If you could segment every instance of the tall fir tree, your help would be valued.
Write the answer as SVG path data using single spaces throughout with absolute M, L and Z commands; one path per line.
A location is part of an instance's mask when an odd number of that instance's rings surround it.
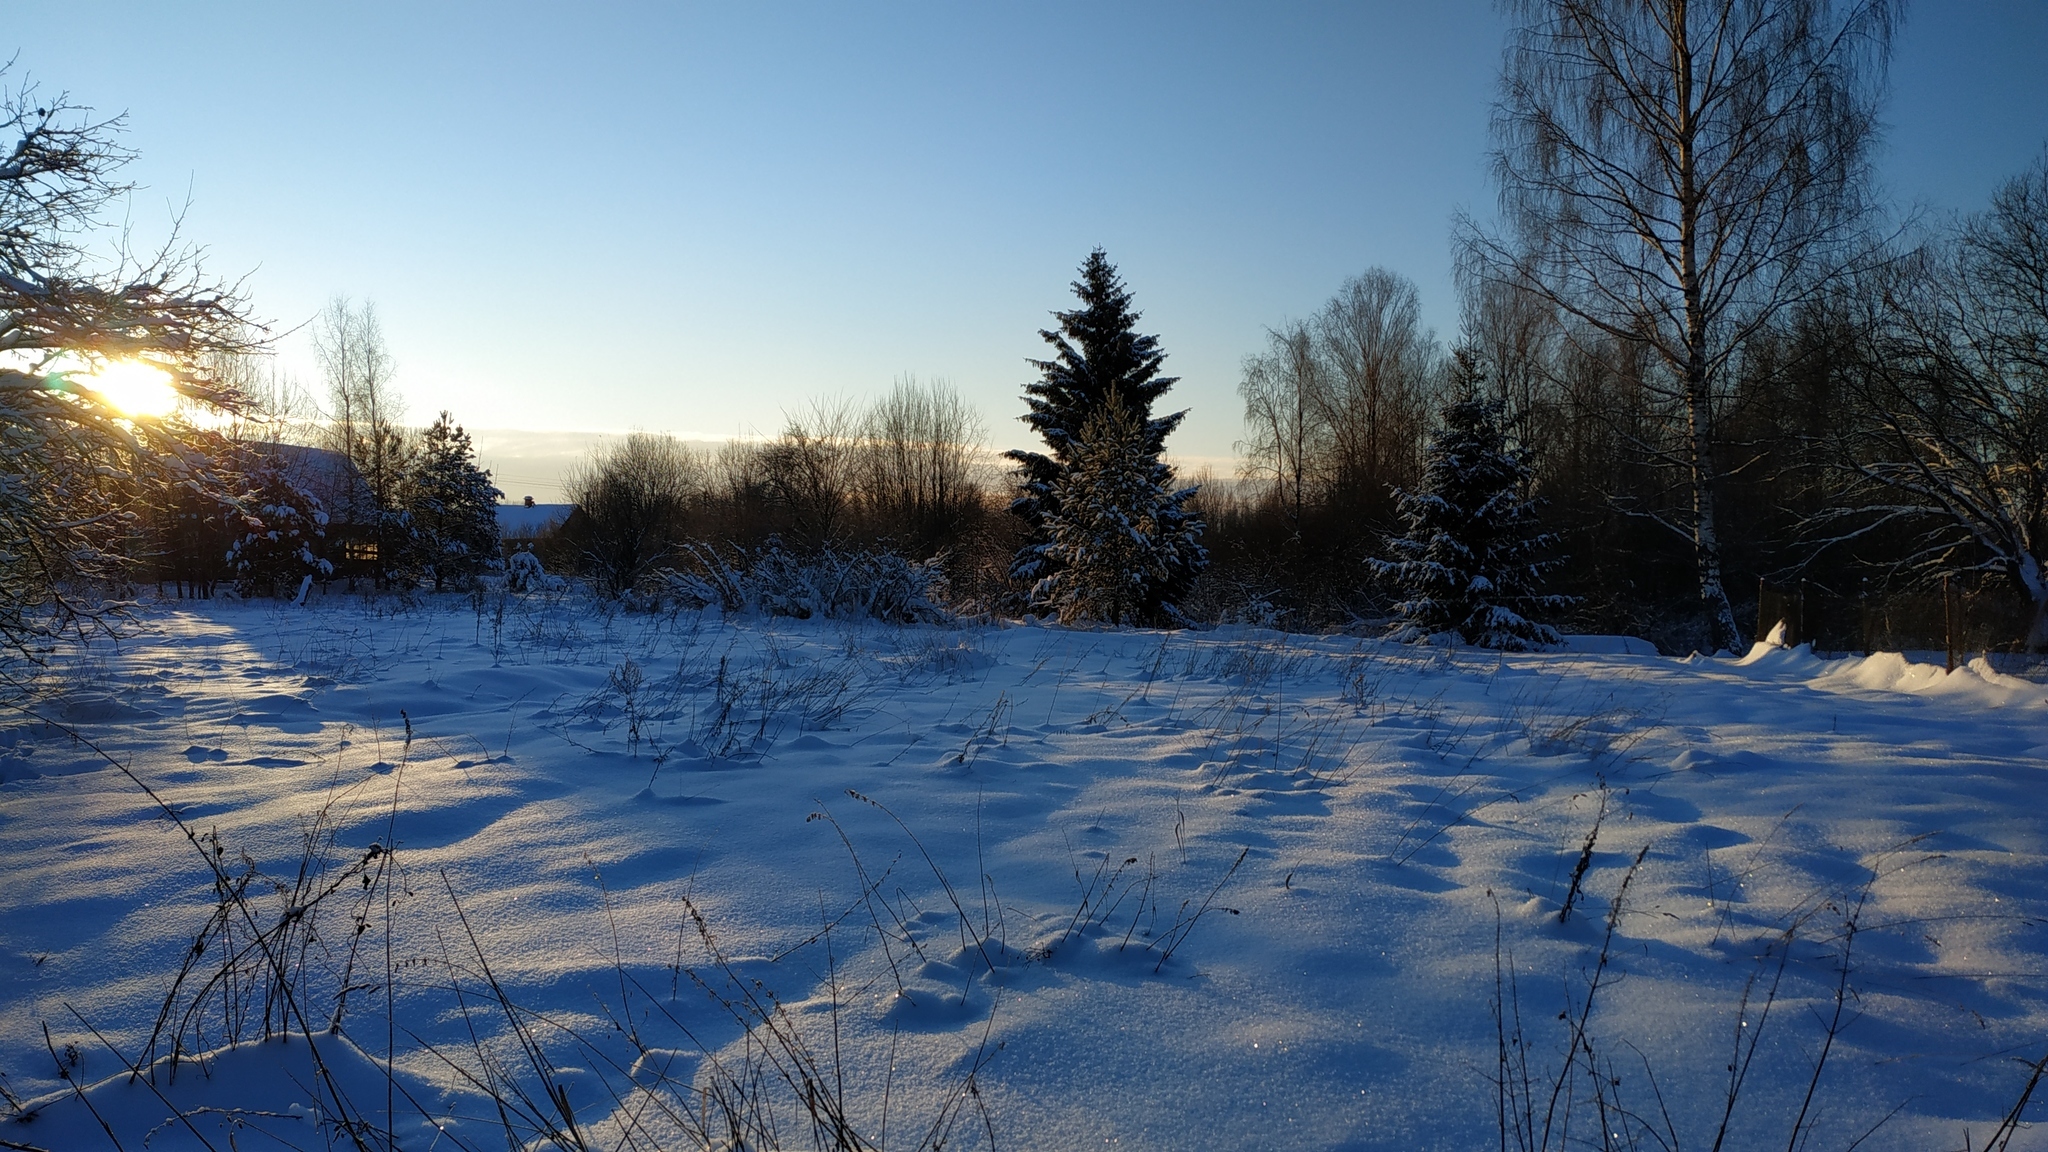
M 1154 608 L 1149 598 L 1176 570 L 1200 566 L 1199 526 L 1182 509 L 1194 489 L 1172 491 L 1161 485 L 1147 451 L 1148 425 L 1112 394 L 1087 420 L 1072 443 L 1072 461 L 1052 486 L 1057 508 L 1044 518 L 1048 541 L 1043 552 L 1051 571 L 1035 583 L 1032 603 L 1053 609 L 1064 623 L 1093 620 L 1112 624 L 1143 623 Z
M 1057 573 L 1063 562 L 1047 527 L 1061 513 L 1061 482 L 1074 463 L 1083 427 L 1113 396 L 1142 433 L 1132 447 L 1155 490 L 1171 490 L 1175 474 L 1161 458 L 1166 437 L 1178 427 L 1186 412 L 1153 417 L 1152 406 L 1178 379 L 1160 375 L 1164 358 L 1157 337 L 1136 332 L 1140 314 L 1131 309 L 1131 295 L 1099 247 L 1086 258 L 1072 287 L 1081 307 L 1053 314 L 1059 328 L 1039 333 L 1054 350 L 1052 359 L 1030 361 L 1042 377 L 1026 387 L 1027 412 L 1023 421 L 1047 443 L 1047 453 L 1012 450 L 1004 454 L 1019 466 L 1022 492 L 1010 508 L 1032 528 L 1032 539 L 1012 558 L 1011 577 L 1035 587 Z M 1207 553 L 1198 542 L 1204 525 L 1184 508 L 1195 490 L 1189 488 L 1157 510 L 1159 538 L 1181 542 L 1162 551 L 1171 556 L 1171 567 L 1147 577 L 1137 613 L 1148 620 L 1179 622 L 1176 602 L 1207 563 Z
M 503 493 L 492 484 L 490 473 L 476 465 L 471 437 L 445 410 L 421 438 L 401 491 L 403 509 L 410 521 L 411 569 L 432 580 L 436 591 L 471 586 L 478 577 L 501 562 L 500 532 L 495 508 Z
M 1482 396 L 1476 357 L 1460 349 L 1454 368 L 1454 397 L 1441 411 L 1442 426 L 1427 446 L 1420 491 L 1398 493 L 1397 511 L 1407 527 L 1403 536 L 1387 541 L 1395 559 L 1370 561 L 1373 572 L 1400 590 L 1394 637 L 1410 641 L 1452 632 L 1471 645 L 1514 651 L 1558 643 L 1556 629 L 1534 618 L 1568 608 L 1571 598 L 1538 593 L 1543 573 L 1554 565 L 1540 556 L 1555 544 L 1555 536 L 1535 531 L 1535 518 L 1541 502 L 1529 495 L 1531 474 L 1529 450 L 1509 440 L 1502 401 Z

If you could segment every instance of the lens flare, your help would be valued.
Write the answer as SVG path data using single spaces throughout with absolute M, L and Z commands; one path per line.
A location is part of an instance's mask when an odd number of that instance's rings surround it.
M 169 373 L 153 365 L 136 361 L 112 361 L 92 373 L 79 377 L 79 382 L 96 392 L 123 415 L 136 418 L 166 416 L 175 409 L 180 398 Z

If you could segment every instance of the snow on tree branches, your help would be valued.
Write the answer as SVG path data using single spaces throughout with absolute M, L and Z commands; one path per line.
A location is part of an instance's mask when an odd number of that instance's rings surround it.
M 1182 507 L 1196 489 L 1172 491 L 1163 486 L 1145 422 L 1112 394 L 1088 419 L 1070 445 L 1071 462 L 1050 488 L 1056 502 L 1043 523 L 1050 538 L 1043 551 L 1050 572 L 1033 587 L 1032 603 L 1054 609 L 1063 622 L 1094 620 L 1112 624 L 1141 623 L 1154 609 L 1150 597 L 1178 571 L 1200 567 L 1199 523 L 1191 522 Z
M 2025 646 L 2031 652 L 2048 652 L 2048 155 L 1999 189 L 1988 212 L 1965 220 L 1957 233 L 1902 261 L 1865 306 L 1869 351 L 1852 361 L 1848 388 L 1858 402 L 1841 436 L 1842 462 L 1853 483 L 1846 495 L 1810 520 L 1825 536 L 1822 547 L 1845 544 L 1894 524 L 1912 531 L 1894 564 L 1899 573 L 1928 582 L 1968 569 L 1998 572 L 2033 605 Z
M 318 498 L 293 479 L 276 445 L 258 445 L 244 468 L 251 490 L 238 504 L 239 530 L 227 556 L 241 596 L 295 597 L 306 585 L 306 580 L 323 580 L 333 572 L 333 565 L 323 556 L 328 515 Z
M 108 381 L 110 367 L 152 378 L 160 402 L 183 398 L 224 407 L 235 398 L 207 369 L 206 354 L 249 347 L 244 307 L 232 290 L 204 281 L 192 253 L 174 241 L 154 255 L 138 259 L 123 251 L 98 261 L 88 246 L 104 238 L 102 210 L 129 190 L 117 175 L 134 154 L 119 144 L 120 117 L 96 122 L 61 94 L 46 99 L 28 85 L 0 95 L 0 314 L 0 647 L 28 656 L 59 633 L 85 635 L 102 623 L 134 567 L 137 537 L 152 494 L 220 487 L 191 429 L 174 416 L 124 409 Z
M 423 576 L 432 580 L 436 591 L 472 585 L 477 578 L 500 563 L 500 531 L 495 506 L 504 493 L 492 483 L 490 472 L 477 466 L 470 436 L 445 410 L 423 436 L 401 490 L 403 506 L 410 519 L 410 559 Z
M 1530 475 L 1528 450 L 1508 442 L 1502 402 L 1479 396 L 1469 357 L 1460 355 L 1464 393 L 1442 409 L 1443 426 L 1428 445 L 1420 491 L 1399 493 L 1398 511 L 1407 528 L 1404 536 L 1387 541 L 1395 559 L 1371 561 L 1372 572 L 1401 590 L 1394 638 L 1412 641 L 1443 633 L 1456 633 L 1466 644 L 1515 651 L 1559 642 L 1555 629 L 1530 617 L 1568 607 L 1570 598 L 1535 592 L 1549 563 L 1536 558 L 1556 537 L 1532 531 L 1539 502 L 1526 496 Z
M 1180 622 L 1175 602 L 1207 564 L 1207 553 L 1198 542 L 1204 525 L 1184 508 L 1194 489 L 1168 497 L 1174 473 L 1160 458 L 1166 437 L 1179 426 L 1185 411 L 1153 418 L 1150 408 L 1178 379 L 1159 375 L 1164 357 L 1156 336 L 1138 334 L 1130 294 L 1100 248 L 1090 253 L 1072 287 L 1082 307 L 1053 314 L 1060 327 L 1039 334 L 1056 351 L 1052 360 L 1030 360 L 1042 378 L 1026 387 L 1028 411 L 1023 420 L 1046 441 L 1049 454 L 1014 450 L 1004 454 L 1020 467 L 1022 493 L 1010 508 L 1032 528 L 1035 537 L 1012 558 L 1011 577 L 1033 583 L 1034 597 L 1074 554 L 1074 541 L 1055 547 L 1055 524 L 1077 524 L 1073 517 L 1062 519 L 1064 492 L 1073 487 L 1067 475 L 1076 465 L 1089 421 L 1114 400 L 1136 433 L 1111 437 L 1131 456 L 1127 471 L 1145 473 L 1145 490 L 1155 494 L 1123 508 L 1133 522 L 1149 522 L 1155 565 L 1144 566 L 1130 618 Z

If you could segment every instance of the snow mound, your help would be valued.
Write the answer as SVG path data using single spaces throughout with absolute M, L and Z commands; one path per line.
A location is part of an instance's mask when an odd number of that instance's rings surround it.
M 1747 653 L 1735 662 L 1736 666 L 1776 672 L 1817 673 L 1827 664 L 1815 655 L 1809 643 L 1789 648 L 1784 642 L 1784 625 L 1780 623 L 1774 627 L 1764 640 L 1755 643 Z
M 1857 690 L 1907 693 L 1972 701 L 1992 707 L 2043 701 L 2048 692 L 2040 685 L 1997 671 L 1981 656 L 1952 671 L 1933 663 L 1915 662 L 1897 651 L 1828 660 L 1817 656 L 1808 644 L 1786 647 L 1782 622 L 1735 663 L 1737 667 L 1806 678 L 1811 687 L 1822 690 Z
M 1910 662 L 1903 654 L 1887 652 L 1837 661 L 1815 680 L 1816 687 L 1867 689 L 1969 699 L 1992 706 L 2042 702 L 2045 690 L 2040 685 L 1996 671 L 1982 656 L 1952 671 L 1933 664 Z

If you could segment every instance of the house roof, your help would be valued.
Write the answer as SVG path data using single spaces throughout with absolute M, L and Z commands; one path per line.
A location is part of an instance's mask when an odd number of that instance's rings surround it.
M 250 446 L 258 451 L 273 454 L 280 460 L 286 478 L 319 499 L 331 521 L 346 524 L 367 524 L 375 521 L 379 506 L 374 494 L 356 466 L 343 453 L 326 448 L 286 443 L 262 442 Z
M 573 509 L 574 504 L 536 504 L 529 507 L 522 504 L 499 504 L 496 509 L 500 531 L 505 536 L 534 536 L 560 525 Z

